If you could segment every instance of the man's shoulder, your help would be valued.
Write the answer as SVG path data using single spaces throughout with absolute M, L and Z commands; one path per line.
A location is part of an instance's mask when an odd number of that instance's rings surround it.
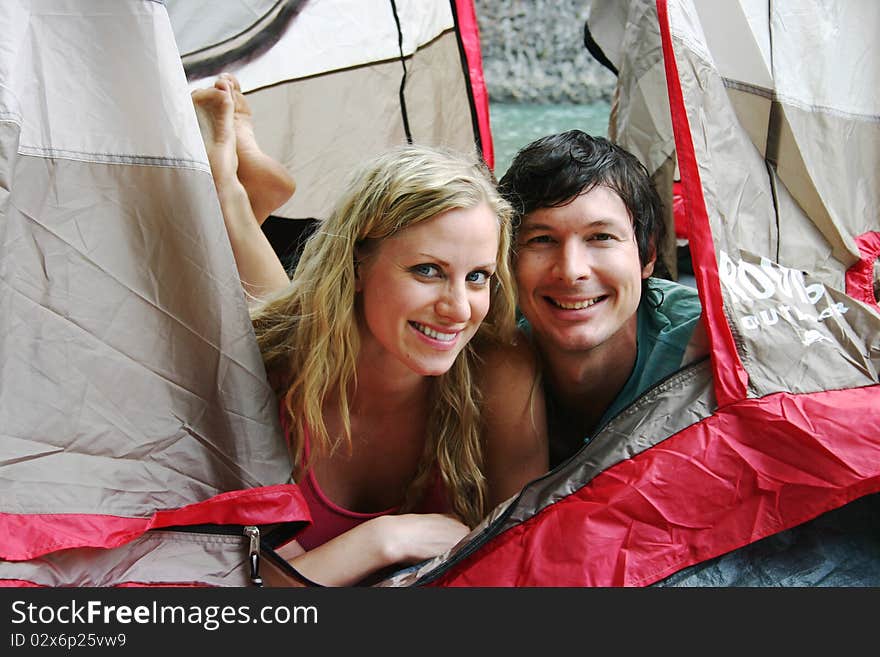
M 695 303 L 699 306 L 699 297 L 697 289 L 694 287 L 670 280 L 661 278 L 650 277 L 647 281 L 649 289 L 658 290 L 664 298 L 674 304 L 684 304 L 690 306 Z
M 693 325 L 702 313 L 701 302 L 697 290 L 693 287 L 669 280 L 651 277 L 647 282 L 648 286 L 646 296 L 640 307 L 645 313 L 662 318 L 662 324 L 673 327 L 684 324 Z
M 661 360 L 666 363 L 660 370 L 664 372 L 675 362 L 677 368 L 694 361 L 708 353 L 708 344 L 701 320 L 702 312 L 701 300 L 695 288 L 669 280 L 650 278 L 649 283 L 649 291 L 639 310 L 639 341 L 640 361 L 644 364 L 651 359 L 651 355 L 656 348 L 661 350 L 657 353 L 663 355 Z

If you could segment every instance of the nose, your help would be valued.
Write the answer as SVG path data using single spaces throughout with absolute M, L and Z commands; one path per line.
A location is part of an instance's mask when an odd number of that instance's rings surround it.
M 468 295 L 464 283 L 450 282 L 445 288 L 436 305 L 437 314 L 448 321 L 458 323 L 467 321 L 470 317 L 471 311 Z
M 553 275 L 567 283 L 573 283 L 580 279 L 589 277 L 591 273 L 591 265 L 586 248 L 580 240 L 568 240 L 562 246 L 553 262 Z

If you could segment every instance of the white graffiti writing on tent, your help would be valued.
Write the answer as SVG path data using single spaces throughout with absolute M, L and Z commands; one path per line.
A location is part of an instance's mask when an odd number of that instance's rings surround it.
M 777 324 L 781 319 L 794 327 L 798 323 L 810 325 L 799 337 L 805 346 L 830 339 L 817 329 L 817 324 L 833 317 L 841 316 L 849 310 L 842 302 L 830 303 L 820 311 L 816 305 L 826 297 L 826 288 L 820 283 L 805 284 L 803 272 L 782 266 L 762 256 L 759 266 L 742 260 L 734 261 L 723 249 L 719 254 L 719 277 L 732 302 L 746 306 L 750 311 L 755 302 L 769 300 L 769 306 L 752 313 L 739 316 L 740 325 L 747 330 L 755 330 Z

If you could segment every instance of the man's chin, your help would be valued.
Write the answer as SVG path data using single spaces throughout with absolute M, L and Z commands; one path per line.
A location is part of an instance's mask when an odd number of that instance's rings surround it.
M 537 333 L 536 336 L 538 343 L 545 348 L 557 351 L 570 352 L 579 352 L 588 351 L 592 349 L 601 342 L 601 337 L 596 335 L 595 331 L 575 330 L 568 330 L 564 331 L 550 331 Z

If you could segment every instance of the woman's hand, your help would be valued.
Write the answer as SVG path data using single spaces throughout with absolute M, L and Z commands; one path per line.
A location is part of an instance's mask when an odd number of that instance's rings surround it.
M 444 553 L 450 549 L 469 533 L 469 528 L 453 516 L 441 514 L 403 514 L 405 515 L 384 516 L 373 520 L 380 526 L 384 550 L 388 563 L 416 563 Z
M 406 514 L 382 516 L 371 519 L 313 549 L 295 556 L 296 546 L 284 553 L 285 558 L 301 573 L 313 581 L 328 586 L 349 586 L 354 585 L 383 568 L 396 564 L 412 564 L 445 553 L 469 533 L 468 527 L 453 517 L 441 514 Z

